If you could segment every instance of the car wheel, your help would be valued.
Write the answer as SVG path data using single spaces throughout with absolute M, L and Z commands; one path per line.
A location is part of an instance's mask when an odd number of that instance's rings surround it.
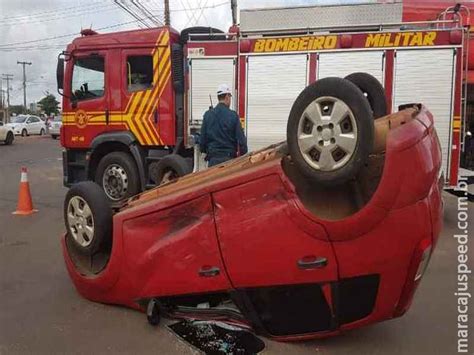
M 112 211 L 105 195 L 101 188 L 96 183 L 89 181 L 85 181 L 72 186 L 67 193 L 64 204 L 64 216 L 66 228 L 69 237 L 73 241 L 76 248 L 79 252 L 88 255 L 92 255 L 111 242 L 112 224 Z
M 6 140 L 5 138 L 5 143 L 6 145 L 10 145 L 12 144 L 14 140 L 14 136 L 12 132 L 8 132 L 7 135 Z
M 345 79 L 331 77 L 322 79 L 310 85 L 301 92 L 292 106 L 287 127 L 287 140 L 290 154 L 293 161 L 302 174 L 310 178 L 315 182 L 327 185 L 336 185 L 344 183 L 354 178 L 368 158 L 373 146 L 374 126 L 371 109 L 368 101 L 362 92 L 356 85 Z
M 41 129 L 39 135 L 42 136 L 44 135 L 45 131 L 44 129 Z
M 101 186 L 110 202 L 115 203 L 119 202 L 140 192 L 140 182 L 137 167 L 132 157 L 128 154 L 124 152 L 112 152 L 103 157 L 99 163 L 95 179 L 96 183 Z
M 386 97 L 384 88 L 381 84 L 376 78 L 369 74 L 362 72 L 359 72 L 348 75 L 345 79 L 350 81 L 356 85 L 364 94 L 367 98 L 371 107 L 373 114 L 374 119 L 376 119 L 387 115 L 387 108 Z
M 28 136 L 28 133 L 26 129 L 23 129 L 21 133 L 21 136 L 24 137 Z
M 180 177 L 188 174 L 192 172 L 192 167 L 188 160 L 176 154 L 172 154 L 162 158 L 161 160 L 154 164 L 150 165 L 150 176 L 153 181 L 158 185 L 160 185 L 174 180 Z
M 51 135 L 52 139 L 56 140 L 58 136 L 56 135 Z

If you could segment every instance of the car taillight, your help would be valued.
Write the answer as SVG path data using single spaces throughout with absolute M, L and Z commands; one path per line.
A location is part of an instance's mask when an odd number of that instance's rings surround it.
M 404 314 L 408 309 L 412 301 L 416 289 L 426 269 L 431 256 L 432 246 L 431 238 L 429 239 L 425 239 L 420 242 L 415 250 L 411 263 L 409 267 L 406 281 L 394 313 L 394 317 L 398 317 Z
M 418 281 L 423 275 L 428 265 L 430 258 L 432 249 L 430 245 L 429 247 L 425 249 L 421 257 L 420 264 L 419 262 L 418 268 L 415 275 L 414 281 Z

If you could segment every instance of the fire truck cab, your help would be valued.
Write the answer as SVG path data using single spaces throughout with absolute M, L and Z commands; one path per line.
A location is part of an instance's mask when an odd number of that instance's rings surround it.
M 386 91 L 387 113 L 396 112 L 399 105 L 421 101 L 433 112 L 442 150 L 442 167 L 448 185 L 454 186 L 457 182 L 463 130 L 463 97 L 466 93 L 468 30 L 456 17 L 445 20 L 337 27 L 291 28 L 287 30 L 231 27 L 228 34 L 212 28 L 190 28 L 179 33 L 170 27 L 166 27 L 102 34 L 89 30 L 82 31 L 82 37 L 75 39 L 60 56 L 57 69 L 58 86 L 63 96 L 63 122 L 61 141 L 64 148 L 64 183 L 67 187 L 82 180 L 93 180 L 103 187 L 109 199 L 116 203 L 154 185 L 202 168 L 204 163 L 194 146 L 194 138 L 199 131 L 203 115 L 212 103 L 218 83 L 227 83 L 235 90 L 233 103 L 246 133 L 251 151 L 284 140 L 289 110 L 297 95 L 310 83 L 328 76 L 344 77 L 354 72 L 366 72 L 378 79 Z M 261 18 L 261 13 L 241 12 L 241 23 Z M 395 4 L 376 4 L 382 12 L 392 11 L 379 6 L 399 6 Z M 368 12 L 360 6 L 357 11 Z

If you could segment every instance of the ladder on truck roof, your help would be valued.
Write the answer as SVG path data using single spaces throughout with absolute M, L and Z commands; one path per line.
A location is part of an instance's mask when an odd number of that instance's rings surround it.
M 453 21 L 455 21 L 464 32 L 463 55 L 462 59 L 464 71 L 464 74 L 462 78 L 462 92 L 461 103 L 462 107 L 461 116 L 461 151 L 465 153 L 465 140 L 467 125 L 466 115 L 467 109 L 467 90 L 468 86 L 469 56 L 470 32 L 469 26 L 470 22 L 470 12 L 469 8 L 458 3 L 457 5 L 449 7 L 439 14 L 437 20 L 445 21 L 451 16 Z M 464 12 L 465 18 L 463 15 Z

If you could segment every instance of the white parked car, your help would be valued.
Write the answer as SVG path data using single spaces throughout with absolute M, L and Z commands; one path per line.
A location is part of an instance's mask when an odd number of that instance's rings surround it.
M 53 139 L 57 139 L 60 135 L 60 129 L 62 125 L 62 116 L 60 115 L 58 116 L 57 116 L 52 120 L 48 122 L 49 126 L 49 133 Z
M 20 115 L 12 118 L 11 123 L 7 124 L 8 127 L 12 128 L 15 135 L 27 136 L 31 134 L 35 134 L 44 135 L 46 131 L 46 127 L 45 124 L 39 117 L 31 115 Z
M 14 139 L 14 134 L 12 129 L 6 125 L 1 121 L 0 122 L 0 142 L 4 142 L 5 145 L 10 145 L 13 143 Z

